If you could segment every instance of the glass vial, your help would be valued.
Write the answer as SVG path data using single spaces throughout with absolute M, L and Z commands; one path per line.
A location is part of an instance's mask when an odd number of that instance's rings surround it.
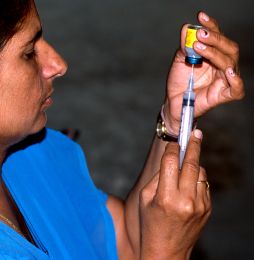
M 194 51 L 193 46 L 193 44 L 196 40 L 197 42 L 196 34 L 198 29 L 202 28 L 202 26 L 196 25 L 189 25 L 187 29 L 185 41 L 185 49 L 186 53 L 185 62 L 189 63 L 190 64 L 202 64 L 202 57 Z

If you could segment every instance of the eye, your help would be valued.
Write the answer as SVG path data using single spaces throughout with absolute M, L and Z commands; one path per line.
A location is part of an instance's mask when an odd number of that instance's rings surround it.
M 24 56 L 26 60 L 30 60 L 35 58 L 36 54 L 36 52 L 34 48 L 33 49 L 25 53 Z

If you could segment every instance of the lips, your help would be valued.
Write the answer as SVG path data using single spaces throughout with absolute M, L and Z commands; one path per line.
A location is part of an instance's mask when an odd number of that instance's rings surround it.
M 42 111 L 44 111 L 50 106 L 53 104 L 53 99 L 52 101 L 51 95 L 53 94 L 53 90 L 51 91 L 50 92 L 44 100 L 42 104 Z
M 49 97 L 45 100 L 44 104 L 48 106 L 52 105 L 53 101 L 51 97 Z

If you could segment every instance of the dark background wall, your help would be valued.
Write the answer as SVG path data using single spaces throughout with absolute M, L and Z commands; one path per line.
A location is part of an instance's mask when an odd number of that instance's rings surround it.
M 254 57 L 253 46 L 254 21 L 252 1 L 231 1 L 225 0 L 217 1 L 131 0 L 104 1 L 94 0 L 53 0 L 37 0 L 37 5 L 42 19 L 45 37 L 65 58 L 69 65 L 69 70 L 65 78 L 57 80 L 54 98 L 55 104 L 48 112 L 49 117 L 48 126 L 58 129 L 69 127 L 80 129 L 81 135 L 78 141 L 85 151 L 93 179 L 99 187 L 109 193 L 125 197 L 141 170 L 154 132 L 156 116 L 163 101 L 166 75 L 174 53 L 178 46 L 180 28 L 184 22 L 195 23 L 197 11 L 204 10 L 217 19 L 221 26 L 222 31 L 240 44 L 241 54 L 241 73 L 245 81 L 247 97 L 242 101 L 222 106 L 212 111 L 199 121 L 199 126 L 204 132 L 202 160 L 209 176 L 213 198 L 213 214 L 199 244 L 193 259 L 254 259 L 254 249 L 252 245 L 254 230 L 254 208 L 253 199 L 254 171 L 252 150 L 254 133 L 252 120 L 254 95 L 252 85 L 254 81 L 252 61 Z

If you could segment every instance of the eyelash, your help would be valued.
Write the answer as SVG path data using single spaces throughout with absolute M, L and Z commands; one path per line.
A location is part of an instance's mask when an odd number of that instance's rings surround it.
M 36 53 L 35 49 L 32 49 L 32 50 L 26 53 L 25 54 L 25 59 L 28 60 L 34 59 L 36 55 Z

